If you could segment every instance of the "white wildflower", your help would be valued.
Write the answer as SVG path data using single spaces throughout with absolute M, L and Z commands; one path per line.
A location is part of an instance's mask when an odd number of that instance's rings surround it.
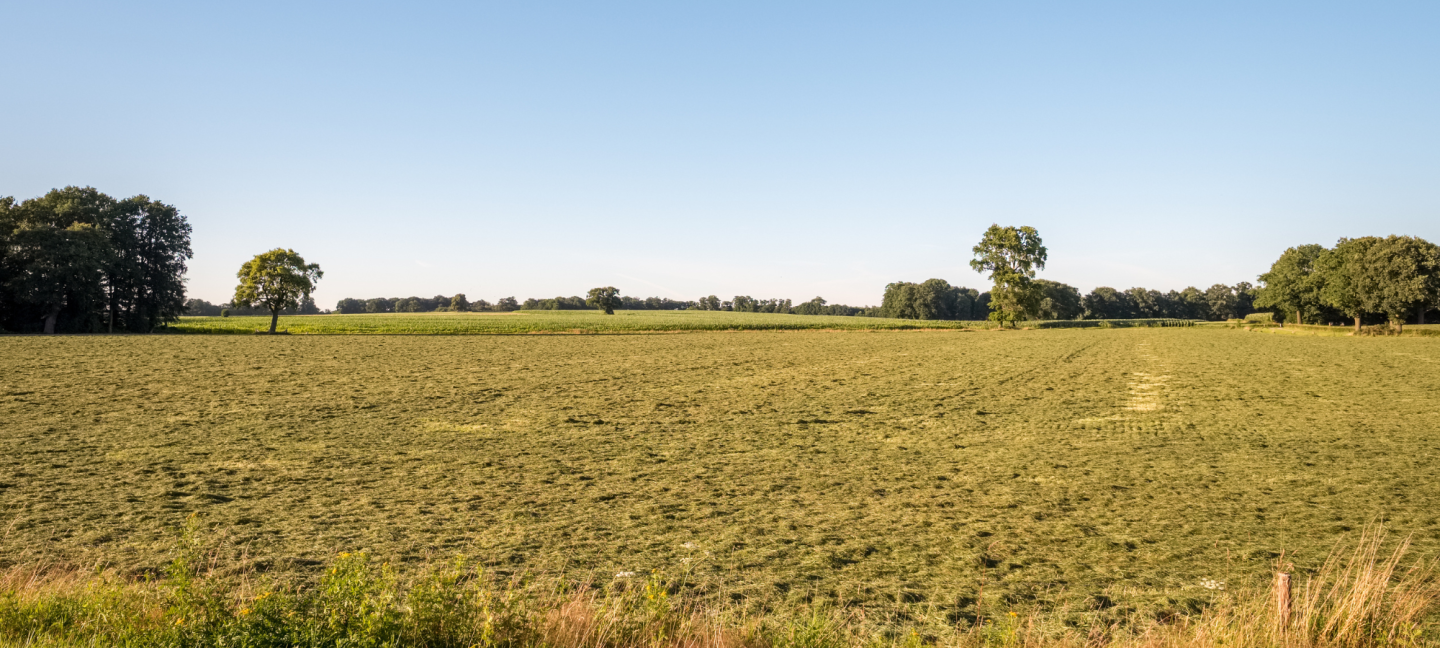
M 616 573 L 615 578 L 630 578 L 636 576 L 636 572 L 630 571 L 622 571 Z
M 695 549 L 698 546 L 692 542 L 686 542 L 680 546 L 684 547 L 683 548 L 691 550 Z
M 1200 584 L 1203 588 L 1213 590 L 1225 590 L 1225 583 L 1221 581 L 1206 578 L 1208 579 L 1201 579 Z

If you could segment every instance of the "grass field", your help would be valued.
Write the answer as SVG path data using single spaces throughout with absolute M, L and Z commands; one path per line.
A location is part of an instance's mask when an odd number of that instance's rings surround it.
M 1316 567 L 1336 541 L 1380 516 L 1428 556 L 1440 549 L 1440 349 L 1435 339 L 1286 336 L 1202 327 L 1181 329 L 857 332 L 798 331 L 706 332 L 661 336 L 351 337 L 130 336 L 126 337 L 0 337 L 0 566 L 38 563 L 109 564 L 131 574 L 159 568 L 169 557 L 177 530 L 192 512 L 247 550 L 250 564 L 273 575 L 307 578 L 339 552 L 363 550 L 407 568 L 463 552 L 505 574 L 534 571 L 607 582 L 624 572 L 682 575 L 687 597 L 756 609 L 783 609 L 816 600 L 840 601 L 906 623 L 941 625 L 1010 609 L 1037 610 L 1069 619 L 1122 618 L 1196 609 L 1215 595 L 1202 578 L 1239 586 L 1268 579 L 1282 550 L 1301 572 Z
M 482 335 L 563 333 L 641 333 L 695 331 L 830 330 L 944 330 L 996 328 L 997 324 L 987 321 L 955 321 L 728 312 L 722 311 L 617 311 L 612 317 L 597 311 L 520 311 L 508 313 L 424 313 L 281 316 L 278 330 L 296 334 L 371 334 Z M 185 317 L 168 328 L 169 332 L 197 334 L 248 334 L 269 329 L 270 317 L 245 316 L 241 317 Z M 1026 326 L 1050 328 L 1083 326 L 1090 327 L 1167 326 L 1190 325 L 1184 320 L 1030 321 Z
M 337 315 L 281 316 L 278 328 L 296 334 L 498 334 L 699 331 L 707 330 L 902 329 L 946 329 L 990 327 L 990 322 L 924 321 L 883 318 L 728 312 L 722 311 L 618 311 L 610 317 L 599 311 L 562 310 L 558 311 L 520 311 L 508 313 L 412 313 Z M 185 317 L 169 328 L 181 333 L 245 333 L 268 330 L 270 318 L 261 316 L 239 317 Z

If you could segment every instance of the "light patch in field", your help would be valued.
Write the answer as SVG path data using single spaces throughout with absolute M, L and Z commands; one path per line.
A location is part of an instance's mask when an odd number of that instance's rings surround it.
M 1147 412 L 1153 412 L 1163 409 L 1162 397 L 1165 381 L 1171 376 L 1165 375 L 1156 376 L 1147 373 L 1135 372 L 1136 379 L 1128 384 L 1130 397 L 1124 409 L 1132 411 Z
M 422 427 L 426 432 L 439 433 L 473 433 L 489 431 L 489 425 L 485 424 L 477 424 L 473 425 L 459 424 L 444 421 L 427 419 L 422 421 Z

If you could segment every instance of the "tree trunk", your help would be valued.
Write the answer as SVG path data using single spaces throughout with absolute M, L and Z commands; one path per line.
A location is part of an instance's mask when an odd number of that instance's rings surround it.
M 1297 326 L 1302 324 L 1303 322 L 1301 309 L 1297 308 Z
M 1417 325 L 1425 325 L 1425 319 L 1426 307 L 1422 305 L 1419 310 Z
M 59 306 L 54 306 L 48 311 L 44 320 L 44 334 L 51 335 L 55 334 L 55 331 L 58 315 L 61 309 Z
M 1354 316 L 1355 326 L 1355 333 L 1359 333 L 1361 329 L 1361 319 L 1358 314 Z
M 276 332 L 276 328 L 278 320 L 278 309 L 272 309 L 272 318 L 269 329 L 269 333 L 273 334 Z
M 1404 323 L 1403 319 L 1397 319 L 1392 321 L 1392 326 L 1396 331 L 1397 335 L 1403 333 L 1403 329 Z

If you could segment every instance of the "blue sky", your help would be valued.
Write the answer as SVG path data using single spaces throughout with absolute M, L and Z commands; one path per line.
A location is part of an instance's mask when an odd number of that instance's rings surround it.
M 1288 246 L 1360 235 L 1413 234 L 1440 242 L 1440 3 L 1071 3 L 542 3 L 125 3 L 5 2 L 0 5 L 0 194 L 28 198 L 67 184 L 91 185 L 118 197 L 142 193 L 177 205 L 195 226 L 189 293 L 216 302 L 229 299 L 240 263 L 270 247 L 291 247 L 326 270 L 316 299 L 467 293 L 471 299 L 582 294 L 593 285 L 615 285 L 628 295 L 688 298 L 717 294 L 875 304 L 888 281 L 936 278 L 983 289 L 985 280 L 968 269 L 971 248 L 990 223 L 1037 226 L 1051 252 L 1045 276 L 1088 290 L 1099 285 L 1169 289 L 1253 280 Z

